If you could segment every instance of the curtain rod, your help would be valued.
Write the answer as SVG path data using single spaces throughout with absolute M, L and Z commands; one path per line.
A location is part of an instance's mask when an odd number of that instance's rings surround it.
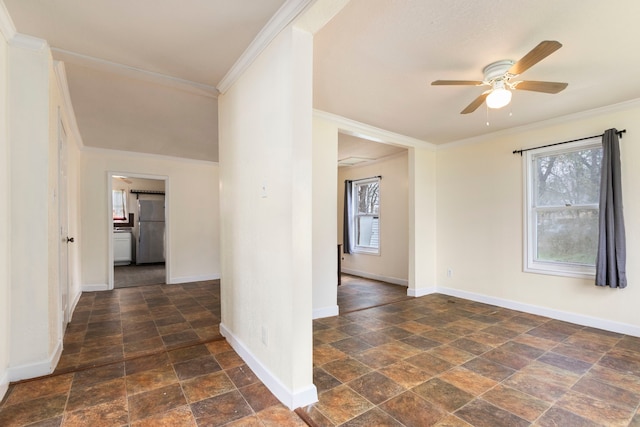
M 157 194 L 164 195 L 165 193 L 165 191 L 159 190 L 136 190 L 132 189 L 131 191 L 130 189 L 130 193 L 137 194 Z
M 371 179 L 375 178 L 382 179 L 382 176 L 380 175 L 376 176 L 374 176 L 366 178 L 362 178 L 353 180 L 345 180 L 345 182 L 351 182 L 362 181 Z
M 517 150 L 513 150 L 513 154 L 519 154 L 522 156 L 523 152 L 534 150 L 536 149 L 549 147 L 564 144 L 574 142 L 591 139 L 594 138 L 601 137 L 605 134 L 596 135 L 582 138 L 580 138 L 556 143 L 529 148 Z M 616 131 L 620 138 L 622 138 L 622 133 L 626 133 L 626 129 Z

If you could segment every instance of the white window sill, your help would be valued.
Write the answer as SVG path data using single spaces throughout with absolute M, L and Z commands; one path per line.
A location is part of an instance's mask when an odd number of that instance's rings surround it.
M 567 265 L 537 263 L 532 266 L 527 266 L 523 269 L 525 273 L 529 273 L 576 278 L 589 279 L 595 279 L 595 268 L 591 267 L 586 267 Z
M 357 254 L 376 255 L 380 255 L 380 253 L 379 249 L 373 248 L 356 247 L 353 251 L 353 254 Z

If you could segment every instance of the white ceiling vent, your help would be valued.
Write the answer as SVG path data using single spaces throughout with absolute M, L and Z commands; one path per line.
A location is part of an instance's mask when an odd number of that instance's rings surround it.
M 351 166 L 366 162 L 373 160 L 374 159 L 359 157 L 348 157 L 338 161 L 338 165 L 339 167 L 344 166 Z

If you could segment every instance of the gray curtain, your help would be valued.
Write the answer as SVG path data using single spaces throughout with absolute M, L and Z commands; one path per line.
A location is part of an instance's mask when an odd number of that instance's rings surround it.
M 614 288 L 623 288 L 627 287 L 625 231 L 623 213 L 619 140 L 617 129 L 609 129 L 603 133 L 603 152 L 599 212 L 599 237 L 596 264 L 596 286 L 608 286 Z
M 352 199 L 352 181 L 348 180 L 345 180 L 344 199 L 343 231 L 343 253 L 347 254 L 351 254 L 353 249 L 351 226 L 352 209 L 353 209 L 351 201 Z

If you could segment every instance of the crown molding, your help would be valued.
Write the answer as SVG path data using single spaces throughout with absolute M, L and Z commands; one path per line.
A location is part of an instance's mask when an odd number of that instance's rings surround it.
M 640 98 L 635 99 L 611 105 L 592 109 L 566 115 L 517 127 L 506 129 L 483 135 L 438 145 L 436 150 L 445 150 L 462 146 L 476 144 L 492 140 L 496 138 L 545 128 L 565 123 L 572 121 L 576 121 L 627 110 L 633 108 L 640 107 Z
M 408 147 L 422 148 L 432 150 L 436 150 L 436 145 L 425 141 L 389 131 L 331 113 L 320 110 L 314 109 L 313 114 L 315 118 L 319 118 L 325 120 L 334 124 L 338 127 L 340 132 L 346 134 L 376 142 L 398 145 Z
M 13 37 L 9 41 L 9 45 L 15 47 L 26 49 L 34 51 L 39 51 L 48 50 L 49 48 L 48 42 L 46 40 L 31 36 L 19 33 L 15 33 Z
M 9 13 L 4 2 L 0 0 L 0 33 L 2 33 L 4 37 L 7 41 L 12 39 L 16 35 L 17 31 L 15 26 Z
M 139 80 L 151 82 L 205 97 L 216 98 L 218 94 L 218 90 L 213 86 L 203 84 L 130 66 L 58 48 L 50 49 L 55 53 L 56 59 L 69 63 L 74 64 Z
M 360 167 L 370 166 L 376 164 L 392 160 L 396 158 L 402 157 L 408 155 L 408 150 L 398 152 L 379 158 L 371 160 L 366 161 L 353 165 L 337 166 L 339 167 L 350 170 L 359 168 Z M 403 286 L 408 286 L 405 282 Z M 399 284 L 400 283 L 390 282 L 391 283 Z M 381 280 L 385 281 L 389 282 L 389 280 Z
M 308 7 L 316 0 L 287 0 L 265 25 L 243 53 L 217 85 L 218 90 L 222 93 L 226 92 L 249 67 L 278 34 Z

